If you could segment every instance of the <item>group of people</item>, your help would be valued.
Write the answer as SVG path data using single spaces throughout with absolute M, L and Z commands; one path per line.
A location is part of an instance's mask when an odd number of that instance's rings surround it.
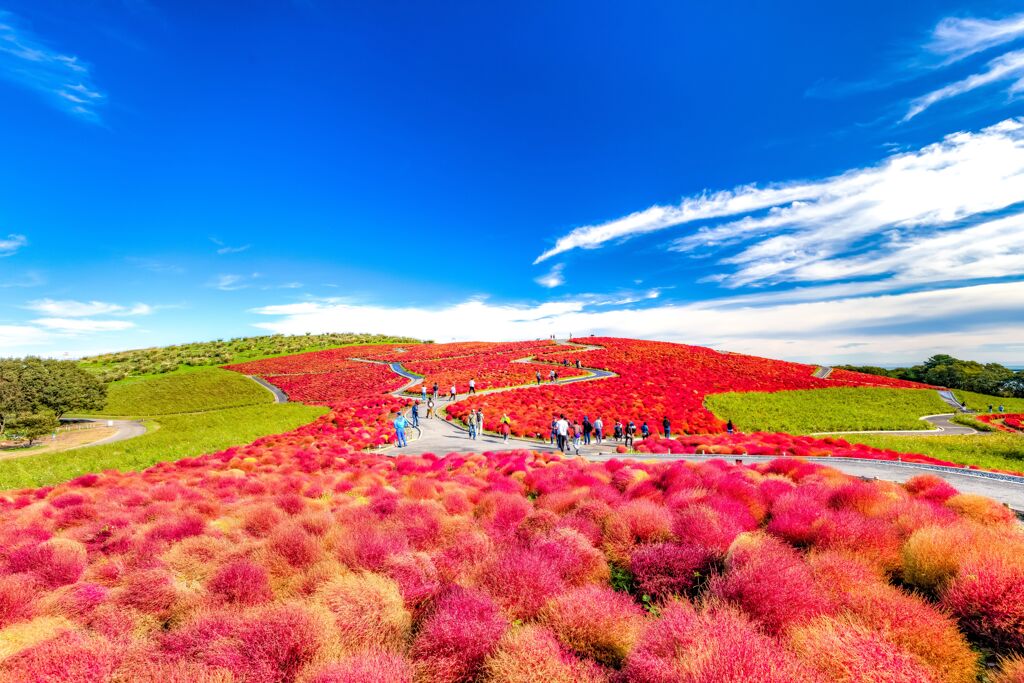
M 432 387 L 429 391 L 425 381 L 421 387 L 421 399 L 425 404 L 432 399 L 435 404 L 439 397 L 439 386 L 437 382 L 433 383 Z M 455 402 L 457 395 L 457 386 L 453 383 L 450 388 L 448 394 L 448 402 Z M 475 378 L 470 378 L 468 385 L 468 395 L 476 394 L 476 385 Z

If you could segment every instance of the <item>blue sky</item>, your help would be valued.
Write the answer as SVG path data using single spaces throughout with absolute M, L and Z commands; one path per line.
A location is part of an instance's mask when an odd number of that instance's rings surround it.
M 152 0 L 0 1 L 0 135 L 7 163 L 0 165 L 0 354 L 67 355 L 267 332 L 382 331 L 448 341 L 600 333 L 668 339 L 812 362 L 910 362 L 938 352 L 1024 364 L 1024 133 L 1024 14 L 1009 2 L 715 3 L 353 3 L 271 0 L 255 3 L 175 3 Z

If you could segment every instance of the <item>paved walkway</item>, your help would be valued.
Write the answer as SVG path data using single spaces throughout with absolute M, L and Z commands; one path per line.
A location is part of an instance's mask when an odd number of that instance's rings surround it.
M 986 435 L 991 433 L 977 430 L 970 427 L 952 422 L 952 418 L 956 416 L 955 412 L 954 413 L 925 416 L 919 418 L 933 425 L 936 429 L 924 430 L 884 430 L 862 431 L 821 432 L 808 434 L 812 436 L 830 436 L 860 434 L 878 434 L 900 436 L 944 436 L 967 435 Z
M 266 389 L 273 394 L 276 403 L 287 403 L 289 399 L 282 389 L 260 377 L 251 375 L 247 375 L 247 377 Z
M 79 447 L 86 448 L 123 441 L 143 435 L 148 431 L 140 420 L 104 420 L 100 419 L 99 422 L 112 422 L 114 427 L 119 430 L 111 436 L 89 444 Z
M 850 458 L 825 458 L 806 459 L 833 467 L 854 476 L 900 482 L 923 473 L 930 473 L 941 477 L 962 492 L 984 495 L 1009 506 L 1020 515 L 1024 515 L 1024 478 L 952 467 Z M 443 417 L 427 419 L 421 415 L 418 430 L 410 437 L 408 446 L 403 448 L 389 447 L 380 450 L 388 455 L 432 453 L 441 456 L 451 453 L 494 452 L 525 449 L 543 452 L 557 452 L 557 448 L 546 442 L 510 437 L 506 441 L 497 435 L 486 433 L 470 440 L 466 428 L 443 419 L 445 409 L 451 402 L 441 396 L 434 410 Z M 780 456 L 731 456 L 619 454 L 614 450 L 618 444 L 613 440 L 606 440 L 601 446 L 595 443 L 581 447 L 579 454 L 591 460 L 600 461 L 616 458 L 633 458 L 645 461 L 660 461 L 724 459 L 746 464 L 773 459 Z M 953 414 L 922 417 L 937 426 L 936 430 L 882 433 L 901 435 L 984 433 L 949 422 Z M 602 370 L 584 367 L 591 375 L 560 380 L 559 384 L 603 379 L 615 375 Z M 398 397 L 407 389 L 420 383 L 422 379 L 404 371 L 398 363 L 391 363 L 392 370 L 409 378 L 411 382 L 392 393 Z M 523 387 L 508 387 L 478 393 L 495 393 Z M 454 403 L 467 398 L 467 394 L 458 394 Z

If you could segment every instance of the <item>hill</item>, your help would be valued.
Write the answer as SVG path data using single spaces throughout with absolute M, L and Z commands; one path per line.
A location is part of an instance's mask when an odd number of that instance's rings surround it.
M 99 374 L 104 381 L 113 381 L 133 376 L 171 372 L 185 366 L 197 367 L 214 366 L 351 345 L 392 343 L 411 344 L 421 342 L 412 338 L 373 334 L 330 333 L 298 335 L 265 335 L 115 352 L 82 358 L 80 362 L 82 366 Z

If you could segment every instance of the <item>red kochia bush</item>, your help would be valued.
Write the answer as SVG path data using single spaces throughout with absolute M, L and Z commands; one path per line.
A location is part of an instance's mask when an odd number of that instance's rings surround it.
M 267 573 L 263 567 L 253 562 L 243 559 L 238 559 L 229 563 L 216 572 L 207 584 L 207 588 L 213 593 L 222 596 L 226 602 L 244 605 L 253 605 L 268 601 L 273 598 Z
M 943 604 L 958 618 L 963 629 L 974 638 L 998 651 L 1011 651 L 1024 652 L 1024 559 L 1017 557 L 1005 557 L 997 555 L 967 560 L 944 591 L 942 597 Z
M 588 585 L 570 590 L 555 597 L 547 604 L 541 614 L 541 619 L 564 645 L 582 656 L 608 665 L 617 666 L 631 651 L 644 625 L 644 612 L 629 595 L 613 591 L 609 586 Z
M 321 667 L 307 678 L 303 683 L 413 683 L 413 672 L 410 662 L 400 655 L 380 650 L 370 650 L 352 656 L 342 662 Z
M 419 680 L 456 683 L 476 679 L 486 657 L 498 643 L 508 626 L 508 621 L 503 617 L 499 608 L 489 596 L 481 591 L 452 586 L 440 595 L 422 624 L 412 645 L 411 652 L 416 662 L 416 673 Z
M 704 574 L 712 559 L 711 552 L 697 545 L 683 545 L 671 543 L 661 543 L 639 547 L 631 557 L 630 569 L 634 576 L 639 591 L 656 599 L 663 599 L 674 595 L 679 596 L 694 587 Z
M 660 618 L 648 625 L 624 668 L 626 680 L 630 683 L 713 683 L 719 681 L 731 681 L 755 683 L 818 683 L 815 679 L 803 670 L 780 643 L 767 636 L 738 611 L 719 605 L 713 605 L 699 613 L 687 602 L 672 602 L 667 605 Z

